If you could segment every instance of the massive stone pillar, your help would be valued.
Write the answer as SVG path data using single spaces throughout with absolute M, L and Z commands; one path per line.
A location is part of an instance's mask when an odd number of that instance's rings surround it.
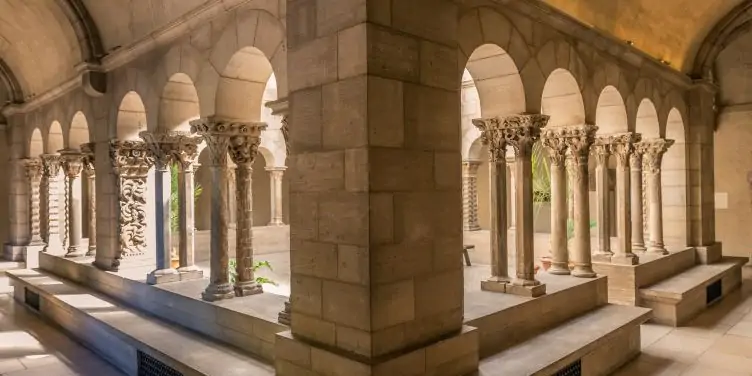
M 40 188 L 42 177 L 42 161 L 36 158 L 22 160 L 23 161 L 29 185 L 29 200 L 30 222 L 30 235 L 29 246 L 43 246 L 44 242 L 41 235 L 40 196 Z
M 507 292 L 520 295 L 537 296 L 545 294 L 545 285 L 535 279 L 534 238 L 534 223 L 532 158 L 533 146 L 540 136 L 541 128 L 545 127 L 549 117 L 545 115 L 514 115 L 503 118 L 504 126 L 503 131 L 507 144 L 514 148 L 515 154 L 515 173 L 516 193 L 515 197 L 516 225 L 515 239 L 516 251 L 516 276 L 507 287 Z
M 83 161 L 84 155 L 77 150 L 68 149 L 60 150 L 63 171 L 68 180 L 68 189 L 67 196 L 66 215 L 68 226 L 68 248 L 65 257 L 80 257 L 85 255 L 86 251 L 83 247 L 82 243 L 83 219 L 83 213 L 81 174 L 83 169 Z
M 610 193 L 609 170 L 608 166 L 610 154 L 610 137 L 606 136 L 599 136 L 594 141 L 591 150 L 596 162 L 595 174 L 597 198 L 597 214 L 598 244 L 596 253 L 593 256 L 593 260 L 601 262 L 610 262 L 613 255 L 610 244 L 610 226 L 611 226 L 609 205 L 610 199 Z
M 44 238 L 47 244 L 44 250 L 44 252 L 64 255 L 63 244 L 60 233 L 59 224 L 59 202 L 61 179 L 61 158 L 59 154 L 43 154 L 41 157 L 43 168 L 42 186 L 44 197 L 45 206 L 44 215 L 46 219 L 45 233 Z
M 638 142 L 630 156 L 630 166 L 631 180 L 630 184 L 631 230 L 631 248 L 633 252 L 642 253 L 646 251 L 644 236 L 643 185 L 643 155 L 644 151 Z
M 644 152 L 645 175 L 647 181 L 649 224 L 649 232 L 650 240 L 648 249 L 648 253 L 653 254 L 668 254 L 663 241 L 662 189 L 661 178 L 661 165 L 663 156 L 668 149 L 674 142 L 673 140 L 659 139 L 641 141 Z
M 491 227 L 490 235 L 491 261 L 491 277 L 481 283 L 481 289 L 487 291 L 506 292 L 506 286 L 511 280 L 508 275 L 507 229 L 506 172 L 506 155 L 507 145 L 503 130 L 503 122 L 498 118 L 490 118 L 488 119 L 476 119 L 472 122 L 481 132 L 481 141 L 488 149 L 490 171 L 489 175 L 490 179 Z
M 283 218 L 283 198 L 282 181 L 284 173 L 287 168 L 283 166 L 281 167 L 272 167 L 265 169 L 270 173 L 271 205 L 271 218 L 269 226 L 281 226 L 285 225 Z
M 117 232 L 120 246 L 116 260 L 143 256 L 147 251 L 146 232 L 147 222 L 146 211 L 147 177 L 150 169 L 154 163 L 154 158 L 146 144 L 141 141 L 128 141 L 112 140 L 110 144 L 110 156 L 114 171 L 117 176 L 117 190 L 119 197 L 118 227 Z
M 461 174 L 459 133 L 460 115 L 460 77 L 458 73 L 458 5 L 452 0 L 391 1 L 371 0 L 344 2 L 317 0 L 287 2 L 287 22 L 291 139 L 290 184 L 292 332 L 279 333 L 275 339 L 277 376 L 352 374 L 403 373 L 419 368 L 419 374 L 467 375 L 477 371 L 477 331 L 463 326 L 463 292 Z M 308 362 L 297 354 L 310 352 L 326 362 Z M 441 362 L 421 354 L 440 354 Z M 356 50 L 360 53 L 337 53 Z
M 231 137 L 229 145 L 230 156 L 236 165 L 236 190 L 235 194 L 237 207 L 236 216 L 237 221 L 236 246 L 236 266 L 237 278 L 234 288 L 236 296 L 248 296 L 263 292 L 261 284 L 256 283 L 253 268 L 253 216 L 252 183 L 253 164 L 258 152 L 261 132 L 267 128 L 266 123 L 245 123 L 237 125 L 239 134 Z
M 550 163 L 551 185 L 551 228 L 550 249 L 552 260 L 551 268 L 547 272 L 557 275 L 570 275 L 567 241 L 567 179 L 565 165 L 567 146 L 565 132 L 560 128 L 543 128 L 541 135 L 542 145 L 547 149 Z
M 466 160 L 462 162 L 462 166 L 463 212 L 463 231 L 476 231 L 481 229 L 478 223 L 478 206 L 477 183 L 477 177 L 478 169 L 481 163 L 480 161 L 472 160 Z
M 155 174 L 155 216 L 154 221 L 156 228 L 156 268 L 147 275 L 147 284 L 156 284 L 179 281 L 178 271 L 171 266 L 172 231 L 171 198 L 171 165 L 174 159 L 177 148 L 177 143 L 182 134 L 176 132 L 162 133 L 141 132 L 140 136 L 145 142 L 151 156 L 154 160 Z
M 178 168 L 178 202 L 179 242 L 179 266 L 180 280 L 198 279 L 203 278 L 203 271 L 195 265 L 195 180 L 196 160 L 199 154 L 198 146 L 202 141 L 201 136 L 185 135 L 179 138 L 178 146 L 176 152 L 176 160 Z
M 94 151 L 95 145 L 94 143 L 81 144 L 81 151 L 84 155 L 83 162 L 84 173 L 87 178 L 87 185 L 88 205 L 87 209 L 88 223 L 88 249 L 85 256 L 90 257 L 96 255 L 96 238 L 97 224 L 96 217 L 96 172 L 94 162 L 95 155 Z
M 212 301 L 233 298 L 235 295 L 229 277 L 229 242 L 228 231 L 230 219 L 228 209 L 228 153 L 231 138 L 240 134 L 240 130 L 244 123 L 238 123 L 214 117 L 199 119 L 191 122 L 191 131 L 203 137 L 210 152 L 210 159 L 209 166 L 211 173 L 211 182 L 210 193 L 211 197 L 210 266 L 210 283 L 202 295 L 203 300 Z
M 631 208 L 630 201 L 632 193 L 630 181 L 631 175 L 630 162 L 635 149 L 635 143 L 639 142 L 641 138 L 640 134 L 630 133 L 626 133 L 612 136 L 610 148 L 612 153 L 616 158 L 616 216 L 618 240 L 618 246 L 617 251 L 611 259 L 612 263 L 618 264 L 635 265 L 639 263 L 639 257 L 632 252 L 632 221 L 630 213 Z
M 597 276 L 592 267 L 590 236 L 588 159 L 590 147 L 594 141 L 594 135 L 597 127 L 590 125 L 582 125 L 569 128 L 570 136 L 567 140 L 569 153 L 571 160 L 572 185 L 574 205 L 574 247 L 573 254 L 574 268 L 571 274 L 576 277 L 591 278 Z

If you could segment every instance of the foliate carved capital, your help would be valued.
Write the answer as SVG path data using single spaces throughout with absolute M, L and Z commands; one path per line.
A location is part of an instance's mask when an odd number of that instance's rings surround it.
M 477 173 L 481 162 L 476 160 L 462 160 L 462 173 L 463 177 L 477 177 Z
M 595 126 L 586 124 L 576 126 L 564 127 L 567 135 L 567 145 L 570 156 L 577 159 L 587 159 L 591 146 L 595 140 L 595 134 L 598 128 Z
M 545 128 L 541 130 L 541 144 L 547 150 L 551 164 L 554 166 L 561 166 L 564 164 L 566 157 L 567 146 L 564 135 L 562 133 L 560 128 Z
M 533 145 L 539 140 L 541 133 L 541 129 L 545 127 L 550 117 L 546 115 L 532 114 L 527 114 L 523 115 L 516 115 L 508 116 L 503 119 L 504 135 L 506 142 L 514 148 L 516 157 L 521 158 L 528 158 L 532 157 L 532 153 Z
M 234 161 L 237 156 L 239 161 L 245 161 L 248 157 L 252 159 L 257 151 L 259 141 L 254 140 L 260 140 L 261 132 L 267 128 L 266 123 L 256 122 L 242 122 L 211 117 L 194 120 L 190 122 L 192 133 L 202 136 L 206 142 L 211 152 L 211 161 L 214 166 L 227 166 L 227 152 L 236 153 L 238 155 L 232 156 Z M 243 150 L 244 147 L 251 147 L 255 144 L 255 149 L 251 150 Z M 231 146 L 235 150 L 230 150 Z
M 61 155 L 61 159 L 62 167 L 66 176 L 73 179 L 79 177 L 83 169 L 84 162 L 83 160 L 85 155 L 76 150 L 70 149 L 60 150 Z
M 598 166 L 607 166 L 609 158 L 611 154 L 611 141 L 610 137 L 606 136 L 599 136 L 595 137 L 594 141 L 590 149 L 591 153 L 595 160 Z
M 133 141 L 111 140 L 109 150 L 111 161 L 116 174 L 126 178 L 141 178 L 146 176 L 149 170 L 154 163 L 154 158 L 145 142 L 141 141 Z
M 83 160 L 83 165 L 84 169 L 89 176 L 93 176 L 95 169 L 94 163 L 95 159 L 95 143 L 85 143 L 80 146 L 81 152 L 84 155 Z
M 635 145 L 641 141 L 641 135 L 639 134 L 629 132 L 610 136 L 611 141 L 610 142 L 611 153 L 617 157 L 617 165 L 623 167 L 628 167 L 632 159 L 632 155 L 635 154 Z
M 26 175 L 29 180 L 33 182 L 40 182 L 43 170 L 41 159 L 35 158 L 31 158 L 22 160 Z
M 240 136 L 234 136 L 230 138 L 229 149 L 229 153 L 232 160 L 238 166 L 244 165 L 248 166 L 252 165 L 258 152 L 258 148 L 261 141 L 260 137 Z
M 56 177 L 59 175 L 61 167 L 61 156 L 58 154 L 44 154 L 40 156 L 43 168 L 43 172 L 44 176 L 48 177 Z
M 647 173 L 659 173 L 661 166 L 663 156 L 675 142 L 674 140 L 664 139 L 651 139 L 642 141 L 638 144 L 643 153 L 643 163 Z
M 154 159 L 154 162 L 158 169 L 166 169 L 174 161 L 178 143 L 181 136 L 188 135 L 188 133 L 182 132 L 162 132 L 158 133 L 148 132 L 140 132 L 139 135 L 144 141 L 149 151 Z
M 197 135 L 187 134 L 180 137 L 178 141 L 177 148 L 175 152 L 175 161 L 181 165 L 186 170 L 193 167 L 199 154 L 199 145 L 203 142 L 203 138 Z
M 503 126 L 502 121 L 498 118 L 490 118 L 480 119 L 481 118 L 472 120 L 473 125 L 481 132 L 480 139 L 483 145 L 487 146 L 489 154 L 489 158 L 491 162 L 499 162 L 504 160 L 506 155 L 506 149 L 507 145 L 503 133 Z

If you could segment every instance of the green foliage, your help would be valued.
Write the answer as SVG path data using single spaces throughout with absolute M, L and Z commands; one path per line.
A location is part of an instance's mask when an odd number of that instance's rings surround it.
M 536 142 L 533 147 L 532 160 L 533 184 L 533 194 L 534 218 L 537 218 L 540 210 L 544 203 L 550 202 L 551 198 L 550 164 L 547 158 L 545 149 L 540 142 Z
M 572 220 L 568 220 L 567 223 L 567 238 L 568 240 L 573 238 L 574 236 L 574 223 Z M 589 223 L 591 229 L 595 227 L 597 223 L 596 221 L 592 220 Z
M 234 284 L 237 279 L 237 260 L 233 258 L 229 260 L 229 275 L 230 283 Z M 272 266 L 269 261 L 255 261 L 252 267 L 254 273 L 259 270 L 264 268 L 273 271 Z M 261 284 L 270 284 L 275 286 L 279 285 L 274 281 L 265 277 L 256 276 L 255 279 L 256 283 Z
M 170 205 L 171 212 L 170 213 L 170 225 L 173 232 L 179 231 L 179 209 L 178 188 L 179 190 L 178 181 L 179 183 L 178 174 L 178 168 L 173 164 L 170 169 L 171 173 L 171 182 Z M 194 191 L 194 200 L 197 200 L 203 191 L 202 185 L 196 184 Z

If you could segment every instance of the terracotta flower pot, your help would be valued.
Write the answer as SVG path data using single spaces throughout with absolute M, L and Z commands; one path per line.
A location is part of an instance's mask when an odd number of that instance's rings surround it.
M 552 263 L 552 258 L 548 256 L 543 256 L 540 258 L 540 262 L 542 267 L 544 271 L 546 271 L 551 267 Z

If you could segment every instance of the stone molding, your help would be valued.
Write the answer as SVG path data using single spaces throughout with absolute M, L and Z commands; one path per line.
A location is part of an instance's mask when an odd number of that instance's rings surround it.
M 118 175 L 117 184 L 119 208 L 119 228 L 118 232 L 120 240 L 120 257 L 126 257 L 139 256 L 144 254 L 146 250 L 146 203 L 147 175 L 149 170 L 154 163 L 154 158 L 145 142 L 139 141 L 131 141 L 111 140 L 109 153 L 115 174 Z
M 61 160 L 61 164 L 64 172 L 67 177 L 72 179 L 80 177 L 84 167 L 84 161 L 85 155 L 77 150 L 71 149 L 65 149 L 60 151 Z
M 178 145 L 181 137 L 188 134 L 187 133 L 181 132 L 159 132 L 157 133 L 147 131 L 143 132 L 140 132 L 139 135 L 144 141 L 151 156 L 154 160 L 154 165 L 157 170 L 164 170 L 169 169 L 170 164 L 174 161 L 178 150 Z
M 260 139 L 261 132 L 267 128 L 266 123 L 258 122 L 245 122 L 211 117 L 209 118 L 203 118 L 191 121 L 191 133 L 201 135 L 206 142 L 210 150 L 211 162 L 213 166 L 227 166 L 227 158 L 228 152 L 232 153 L 231 147 L 235 148 L 234 152 L 237 153 L 238 160 L 243 160 L 251 156 L 254 152 L 241 150 L 241 146 L 247 138 L 253 138 Z

